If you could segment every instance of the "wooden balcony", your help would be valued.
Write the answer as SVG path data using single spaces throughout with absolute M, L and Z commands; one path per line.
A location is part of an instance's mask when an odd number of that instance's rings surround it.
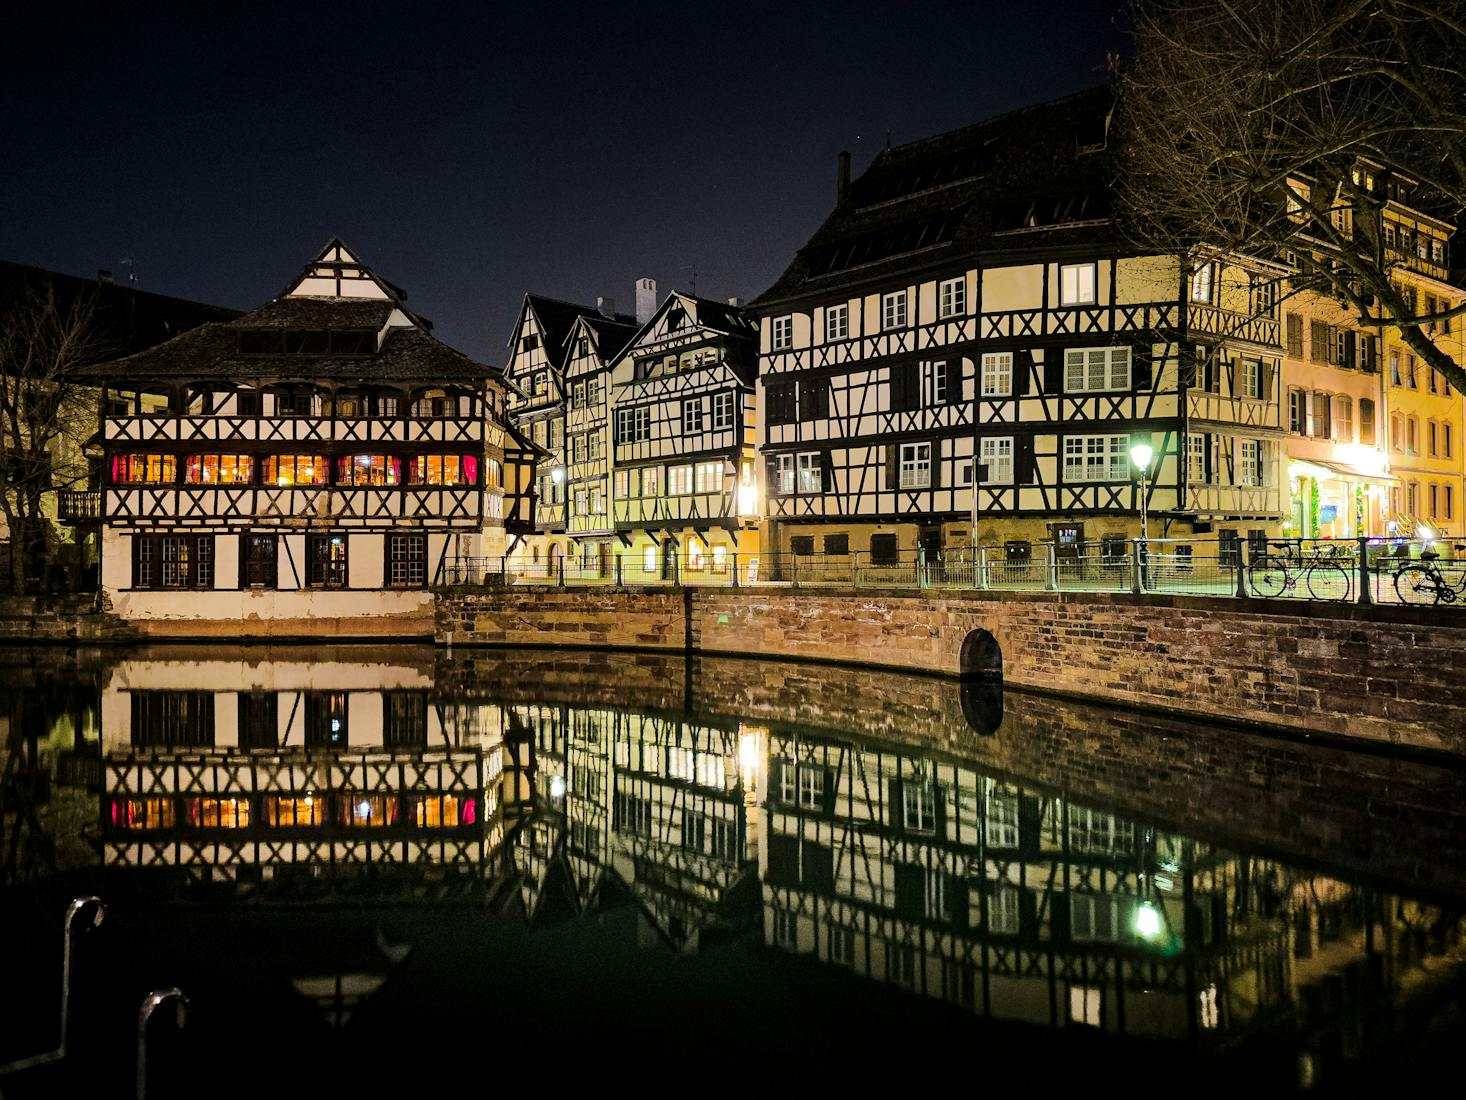
M 101 491 L 59 490 L 57 508 L 59 521 L 68 524 L 76 524 L 99 521 L 101 517 Z

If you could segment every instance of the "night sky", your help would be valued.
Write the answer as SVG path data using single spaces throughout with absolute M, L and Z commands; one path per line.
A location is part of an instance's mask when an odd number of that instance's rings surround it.
M 770 284 L 834 203 L 836 152 L 850 149 L 856 173 L 890 140 L 898 144 L 1103 81 L 1106 50 L 1119 46 L 1111 3 L 971 3 L 596 5 L 209 3 L 190 8 L 151 3 L 27 4 L 8 10 L 0 57 L 0 258 L 87 276 L 107 267 L 123 282 L 131 256 L 141 288 L 246 309 L 273 297 L 325 241 L 338 234 L 435 324 L 438 336 L 479 358 L 498 365 L 525 290 L 591 303 L 601 293 L 631 312 L 635 277 L 651 274 L 660 284 L 714 297 L 752 298 Z

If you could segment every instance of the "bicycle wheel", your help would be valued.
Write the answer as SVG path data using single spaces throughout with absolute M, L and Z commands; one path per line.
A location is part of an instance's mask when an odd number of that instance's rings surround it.
M 1400 570 L 1395 574 L 1394 585 L 1397 596 L 1402 603 L 1435 605 L 1440 600 L 1440 591 L 1437 582 L 1431 571 L 1421 566 L 1410 566 Z
M 1269 556 L 1251 564 L 1248 569 L 1248 580 L 1254 594 L 1266 598 L 1275 598 L 1281 596 L 1288 586 L 1288 573 L 1285 563 L 1278 558 Z
M 1342 566 L 1331 561 L 1315 563 L 1309 570 L 1306 579 L 1309 594 L 1313 599 L 1323 601 L 1341 601 L 1348 598 L 1350 586 L 1349 574 Z

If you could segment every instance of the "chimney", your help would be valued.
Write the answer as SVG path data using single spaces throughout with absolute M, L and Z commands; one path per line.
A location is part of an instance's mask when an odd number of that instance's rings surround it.
M 843 151 L 838 154 L 837 163 L 837 207 L 842 208 L 846 205 L 850 181 L 851 154 L 847 151 Z
M 735 296 L 727 298 L 727 305 L 734 307 L 741 307 L 741 298 Z
M 636 319 L 638 324 L 644 324 L 650 320 L 656 309 L 657 288 L 655 279 L 649 278 L 641 278 L 635 283 Z
M 596 307 L 599 314 L 608 319 L 614 319 L 615 316 L 614 299 L 602 296 L 597 297 Z
M 97 281 L 101 284 L 113 284 L 114 280 L 112 271 L 107 269 L 98 269 L 97 274 Z

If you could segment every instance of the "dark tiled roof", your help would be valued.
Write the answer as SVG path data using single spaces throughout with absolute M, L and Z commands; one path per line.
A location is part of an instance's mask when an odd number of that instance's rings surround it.
M 1091 247 L 1115 242 L 1118 236 L 1109 221 L 1109 153 L 1100 147 L 1114 96 L 1110 88 L 1103 87 L 1003 115 L 968 127 L 883 151 L 850 186 L 846 204 L 836 208 L 799 252 L 784 274 L 752 304 L 757 308 L 796 297 L 832 292 L 946 261 L 1006 253 Z
M 143 383 L 153 381 L 278 379 L 283 380 L 336 380 L 353 383 L 437 381 L 472 382 L 500 376 L 497 368 L 478 363 L 418 328 L 391 328 L 379 351 L 372 355 L 250 355 L 239 352 L 238 328 L 231 324 L 209 323 L 144 352 L 100 366 L 93 374 L 94 380 L 115 382 L 124 378 Z
M 599 316 L 586 318 L 586 323 L 596 334 L 600 354 L 602 359 L 609 362 L 618 356 L 620 352 L 636 334 L 638 328 L 633 319 L 626 321 L 614 321 Z
M 753 315 L 742 307 L 716 300 L 700 298 L 689 295 L 681 295 L 696 304 L 698 324 L 737 336 L 752 338 L 756 333 L 756 322 Z
M 233 325 L 246 328 L 285 328 L 315 330 L 328 329 L 366 329 L 381 330 L 396 305 L 391 301 L 382 299 L 347 299 L 316 297 L 281 297 L 235 319 Z
M 0 261 L 0 309 L 26 293 L 49 285 L 64 307 L 84 294 L 95 300 L 96 322 L 111 356 L 131 354 L 158 344 L 207 322 L 226 321 L 239 316 L 240 311 L 135 289 L 126 284 L 103 283 L 93 279 L 53 272 L 38 267 Z
M 605 320 L 595 307 L 577 304 L 533 294 L 526 294 L 526 304 L 534 311 L 542 330 L 541 335 L 546 356 L 556 368 L 563 368 L 565 357 L 565 341 L 576 320 L 581 317 Z M 635 317 L 618 314 L 613 319 L 620 323 L 635 324 Z

